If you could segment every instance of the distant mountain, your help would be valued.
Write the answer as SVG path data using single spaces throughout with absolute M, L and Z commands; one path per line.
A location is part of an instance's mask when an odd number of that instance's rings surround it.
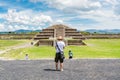
M 0 32 L 0 34 L 8 34 L 8 32 Z
M 12 32 L 19 33 L 23 33 L 34 32 L 40 32 L 42 30 L 27 30 L 21 29 L 19 30 L 14 31 Z
M 43 30 L 33 30 L 36 32 L 41 32 Z
M 12 32 L 17 32 L 17 33 L 21 32 L 22 33 L 27 32 L 31 32 L 33 30 L 27 30 L 21 29 L 19 30 L 14 31 Z
M 93 29 L 84 30 L 87 32 L 94 33 L 107 34 L 116 34 L 120 33 L 120 29 L 107 29 L 101 30 Z M 41 30 L 27 30 L 22 29 L 14 31 L 16 33 L 22 33 L 35 32 L 41 32 Z
M 5 32 L 0 32 L 0 34 L 4 34 L 13 33 L 19 34 L 22 33 L 26 33 L 24 34 L 31 32 L 41 32 L 41 30 L 28 30 L 20 29 L 18 30 Z
M 120 29 L 107 29 L 101 30 L 93 29 L 89 29 L 87 30 L 83 30 L 86 32 L 93 33 L 106 34 L 120 34 Z M 0 32 L 0 34 L 6 34 L 11 33 L 15 33 L 20 34 L 18 33 L 23 33 L 36 32 L 41 32 L 41 30 L 28 30 L 20 29 L 18 30 L 5 32 Z
M 84 31 L 92 33 L 94 33 L 107 34 L 116 34 L 120 33 L 120 29 L 109 29 L 99 30 L 93 29 L 89 29 Z

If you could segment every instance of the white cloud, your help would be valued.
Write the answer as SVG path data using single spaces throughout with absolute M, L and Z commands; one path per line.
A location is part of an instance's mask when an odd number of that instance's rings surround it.
M 15 25 L 11 27 L 14 27 L 13 31 L 16 30 L 22 29 L 29 30 L 30 29 L 29 26 L 21 25 Z
M 83 0 L 31 0 L 29 1 L 35 3 L 39 2 L 43 2 L 47 4 L 48 4 L 49 7 L 51 7 L 55 8 L 59 10 L 61 10 L 65 12 L 73 12 L 74 13 L 75 12 L 79 12 L 84 11 L 82 12 L 86 11 L 95 10 L 99 8 L 101 8 L 102 5 L 101 4 L 99 1 Z
M 34 3 L 41 2 L 43 0 L 29 0 L 29 1 Z
M 28 0 L 33 3 L 37 5 L 36 6 L 33 6 L 30 10 L 30 8 L 25 9 L 22 5 L 21 5 L 20 9 L 16 10 L 17 8 L 16 9 L 17 5 L 14 9 L 9 9 L 7 13 L 0 14 L 0 18 L 6 21 L 1 25 L 5 27 L 3 28 L 2 26 L 0 29 L 4 29 L 7 28 L 8 30 L 25 29 L 42 29 L 43 27 L 45 28 L 47 24 L 47 28 L 49 25 L 50 24 L 55 24 L 59 23 L 73 26 L 78 29 L 83 28 L 85 29 L 90 28 L 111 28 L 120 28 L 120 23 L 119 25 L 120 19 L 120 1 L 118 0 Z M 36 7 L 37 6 L 37 8 L 45 7 L 43 11 L 42 10 L 38 10 L 36 11 L 35 9 Z M 38 2 L 42 2 L 40 3 L 44 5 L 38 5 L 37 1 Z M 85 22 L 85 20 L 89 20 L 87 21 L 88 22 L 87 24 Z M 88 21 L 89 21 L 91 20 L 91 23 L 89 23 Z M 21 0 L 17 0 L 18 2 Z M 21 9 L 24 11 L 20 11 Z M 1 2 L 0 5 L 2 5 Z M 40 11 L 42 12 L 40 13 L 39 11 Z M 93 25 L 92 23 L 93 20 Z M 23 9 L 24 8 L 24 10 Z
M 41 14 L 38 12 L 36 12 L 36 13 L 30 10 L 21 11 L 17 12 L 16 9 L 10 9 L 9 8 L 8 13 L 4 14 L 2 14 L 1 13 L 0 18 L 6 21 L 3 22 L 5 26 L 8 26 L 8 30 L 11 31 L 12 29 L 12 31 L 16 29 L 30 29 L 28 28 L 32 29 L 32 27 L 29 27 L 29 28 L 26 26 L 35 26 L 33 27 L 44 26 L 46 24 L 52 23 L 53 21 L 51 17 L 51 16 L 46 15 L 42 14 Z
M 89 12 L 88 12 L 84 14 L 81 15 L 87 18 L 92 17 L 98 17 L 99 19 L 102 18 L 112 18 L 112 19 L 116 17 L 116 16 L 113 11 L 100 10 L 96 10 L 95 12 L 94 10 Z
M 6 28 L 10 31 L 14 31 L 14 27 L 12 25 L 8 25 L 8 28 Z
M 0 24 L 0 31 L 3 31 L 5 28 L 3 24 Z
M 106 0 L 106 2 L 107 2 L 114 5 L 118 3 L 117 0 Z
M 57 24 L 65 24 L 63 20 L 62 19 L 58 19 L 56 20 L 52 23 L 48 26 L 51 26 Z
M 65 1 L 57 0 L 53 0 L 55 1 L 49 0 L 48 3 L 50 6 L 55 8 L 55 7 L 60 10 L 64 11 L 68 11 L 68 15 L 69 14 L 72 14 L 70 13 L 69 12 L 70 10 L 74 15 L 77 11 L 78 14 L 72 18 L 76 19 L 74 18 L 80 18 L 78 19 L 82 18 L 89 19 L 96 21 L 96 24 L 91 24 L 85 25 L 85 23 L 84 22 L 79 24 L 80 23 L 75 24 L 71 24 L 71 20 L 70 23 L 70 24 L 74 26 L 75 25 L 78 30 L 78 28 L 80 29 L 82 27 L 82 28 L 87 29 L 93 28 L 96 29 L 94 28 L 99 29 L 120 29 L 120 15 L 117 14 L 120 14 L 120 2 L 117 0 L 105 0 L 107 4 L 110 4 L 106 6 L 102 5 L 102 2 L 101 2 L 97 0 L 93 0 L 93 2 L 89 0 L 64 0 Z M 80 26 L 81 25 L 82 25 L 81 27 Z
M 95 10 L 101 7 L 101 3 L 97 1 L 95 2 L 93 2 L 89 0 L 44 0 L 44 2 L 45 2 L 51 7 L 61 10 L 65 12 L 73 12 L 73 13 L 77 12 L 81 12 L 82 10 L 82 12 L 86 11 Z
M 0 31 L 13 31 L 21 29 L 29 30 L 30 29 L 29 26 L 22 25 L 18 25 L 14 24 L 16 25 L 8 24 L 3 23 L 3 25 L 2 23 L 3 27 L 2 30 L 0 25 Z
M 44 23 L 51 23 L 52 22 L 52 18 L 49 16 L 37 13 L 35 13 L 31 11 L 30 10 L 17 12 L 18 11 L 11 9 L 13 10 L 9 9 L 11 10 L 8 10 L 8 13 L 1 16 L 1 18 L 5 19 L 6 20 L 11 23 L 15 23 L 29 25 L 34 25 L 38 26 Z
M 60 19 L 56 21 L 56 23 L 60 23 L 60 24 L 64 23 L 62 19 L 61 21 Z

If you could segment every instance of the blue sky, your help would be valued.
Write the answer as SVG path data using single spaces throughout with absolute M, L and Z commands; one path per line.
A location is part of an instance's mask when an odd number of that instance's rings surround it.
M 120 0 L 0 0 L 0 31 L 12 31 L 20 29 L 31 29 L 29 30 L 43 29 L 55 24 L 64 24 L 69 26 L 73 28 L 76 28 L 80 30 L 93 29 L 120 29 Z

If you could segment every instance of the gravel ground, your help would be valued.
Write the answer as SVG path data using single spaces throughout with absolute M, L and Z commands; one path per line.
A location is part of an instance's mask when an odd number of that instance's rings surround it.
M 64 71 L 55 71 L 54 62 L 54 60 L 20 60 L 2 61 L 1 59 L 0 64 L 0 80 L 120 80 L 120 59 L 78 59 L 70 60 L 66 59 L 64 63 Z

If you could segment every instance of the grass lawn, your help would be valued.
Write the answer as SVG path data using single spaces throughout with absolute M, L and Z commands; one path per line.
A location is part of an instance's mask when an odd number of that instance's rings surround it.
M 9 47 L 13 46 L 24 43 L 28 42 L 28 40 L 0 40 L 0 50 L 3 50 Z
M 65 55 L 67 59 L 68 57 L 68 51 L 71 50 L 72 50 L 74 58 L 120 58 L 120 39 L 90 39 L 83 41 L 88 45 L 84 46 L 67 46 L 65 49 Z M 28 54 L 30 59 L 34 59 L 47 58 L 54 58 L 55 54 L 55 48 L 50 46 L 38 46 L 40 47 L 33 46 L 33 47 L 21 49 L 15 50 L 11 50 L 11 51 L 4 54 L 1 54 L 0 56 L 5 57 L 7 57 L 17 59 L 23 59 L 25 58 L 25 54 Z

